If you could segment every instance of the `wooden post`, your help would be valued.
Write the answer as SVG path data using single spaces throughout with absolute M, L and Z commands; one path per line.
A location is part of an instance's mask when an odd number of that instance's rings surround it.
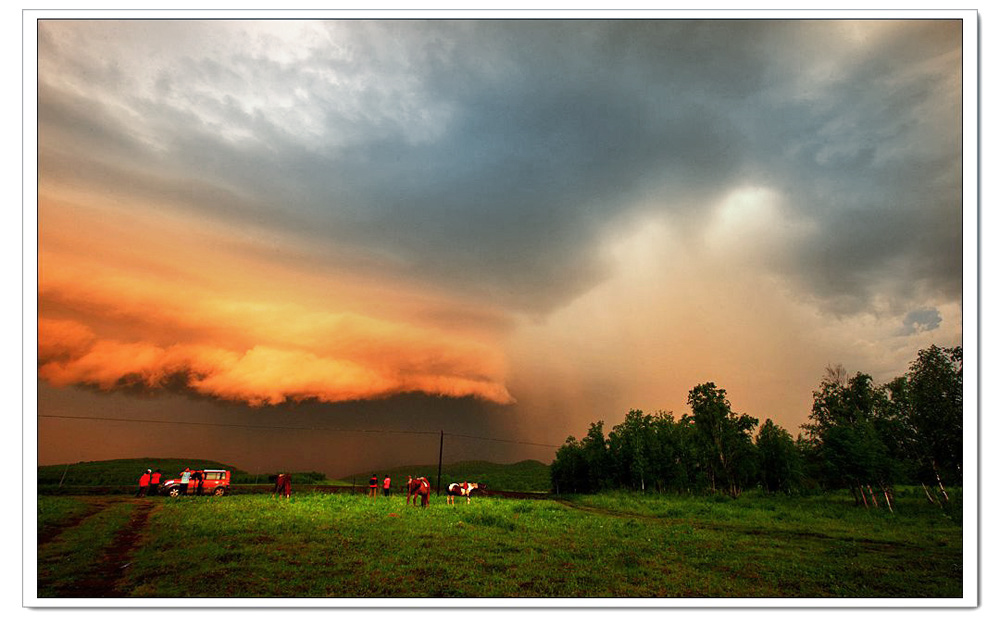
M 935 463 L 935 476 L 937 480 L 940 491 L 943 496 L 945 502 L 949 502 L 949 498 L 942 481 L 939 472 L 938 472 Z
M 440 496 L 441 479 L 441 475 L 443 454 L 443 438 L 444 434 L 442 429 L 440 432 L 439 453 L 439 459 L 437 479 L 437 495 Z
M 889 508 L 890 512 L 894 513 L 890 499 L 888 491 L 884 486 L 883 488 L 883 492 L 888 509 Z

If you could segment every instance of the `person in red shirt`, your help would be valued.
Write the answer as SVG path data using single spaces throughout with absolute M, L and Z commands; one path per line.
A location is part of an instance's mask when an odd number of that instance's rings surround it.
M 373 474 L 369 481 L 369 493 L 373 501 L 377 498 L 377 485 L 378 481 L 377 474 L 373 473 Z
M 149 490 L 150 495 L 155 495 L 158 493 L 159 487 L 161 480 L 162 473 L 160 469 L 155 469 L 152 473 L 150 477 L 150 481 Z
M 272 494 L 272 500 L 275 496 L 280 497 L 289 497 L 291 492 L 291 488 L 290 475 L 285 473 L 279 473 L 276 478 L 274 490 Z
M 137 492 L 135 497 L 143 497 L 147 494 L 150 484 L 151 470 L 147 469 L 140 477 L 139 482 L 139 488 Z
M 390 476 L 386 473 L 383 483 L 383 495 L 387 497 L 390 495 L 390 485 L 391 481 Z

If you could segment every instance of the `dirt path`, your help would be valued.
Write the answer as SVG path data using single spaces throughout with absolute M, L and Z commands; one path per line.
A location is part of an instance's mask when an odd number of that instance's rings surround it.
M 159 505 L 152 500 L 143 499 L 136 502 L 130 521 L 116 534 L 111 544 L 88 571 L 87 575 L 69 590 L 67 595 L 74 597 L 100 598 L 107 597 L 122 597 L 122 593 L 116 587 L 124 576 L 127 568 L 131 565 L 130 558 L 137 546 L 142 540 L 142 536 L 150 515 Z
M 102 510 L 107 506 L 107 502 L 94 502 L 88 504 L 88 508 L 81 514 L 59 523 L 47 527 L 38 534 L 37 540 L 37 544 L 39 548 L 52 541 L 67 530 L 74 528 L 80 525 L 88 519 Z

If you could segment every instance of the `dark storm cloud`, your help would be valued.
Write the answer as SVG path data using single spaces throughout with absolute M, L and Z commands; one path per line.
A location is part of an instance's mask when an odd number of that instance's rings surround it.
M 942 318 L 938 310 L 934 309 L 923 309 L 912 311 L 906 315 L 903 321 L 903 327 L 900 334 L 909 335 L 929 331 L 936 329 L 940 326 Z
M 960 290 L 959 124 L 950 108 L 959 98 L 943 83 L 957 70 L 959 58 L 933 66 L 960 47 L 958 32 L 937 22 L 909 22 L 873 32 L 862 47 L 845 41 L 833 22 L 700 21 L 418 22 L 330 23 L 328 47 L 314 47 L 291 63 L 236 50 L 225 56 L 209 56 L 193 46 L 176 64 L 159 67 L 152 92 L 122 95 L 156 147 L 117 126 L 114 113 L 41 81 L 42 157 L 56 149 L 43 130 L 58 127 L 82 140 L 60 150 L 84 150 L 132 191 L 170 198 L 169 187 L 201 213 L 310 236 L 330 248 L 349 246 L 390 251 L 397 272 L 478 295 L 508 308 L 536 313 L 552 310 L 601 281 L 606 269 L 594 249 L 603 232 L 638 211 L 657 210 L 698 223 L 722 194 L 739 185 L 767 185 L 782 193 L 795 217 L 807 220 L 815 229 L 772 270 L 787 276 L 827 309 L 846 314 L 866 310 L 880 293 L 906 300 L 926 291 L 956 299 Z M 80 61 L 73 67 L 108 89 L 126 89 L 120 69 L 106 59 L 101 66 Z

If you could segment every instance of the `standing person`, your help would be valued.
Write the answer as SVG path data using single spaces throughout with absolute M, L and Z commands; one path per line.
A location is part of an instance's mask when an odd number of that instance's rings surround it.
M 157 495 L 162 475 L 162 471 L 158 468 L 152 472 L 150 479 L 150 495 Z
M 377 473 L 373 473 L 369 481 L 369 493 L 373 502 L 377 497 L 377 488 L 378 480 Z
M 386 474 L 383 483 L 383 495 L 387 498 L 390 494 L 390 486 L 391 480 L 389 474 Z
M 186 468 L 181 474 L 181 487 L 184 495 L 187 495 L 190 482 L 192 476 L 190 468 Z
M 144 497 L 147 493 L 150 483 L 151 470 L 147 469 L 140 477 L 139 482 L 139 487 L 135 497 Z
M 197 470 L 193 472 L 192 479 L 196 484 L 196 495 L 203 495 L 203 490 L 204 474 L 201 470 Z

